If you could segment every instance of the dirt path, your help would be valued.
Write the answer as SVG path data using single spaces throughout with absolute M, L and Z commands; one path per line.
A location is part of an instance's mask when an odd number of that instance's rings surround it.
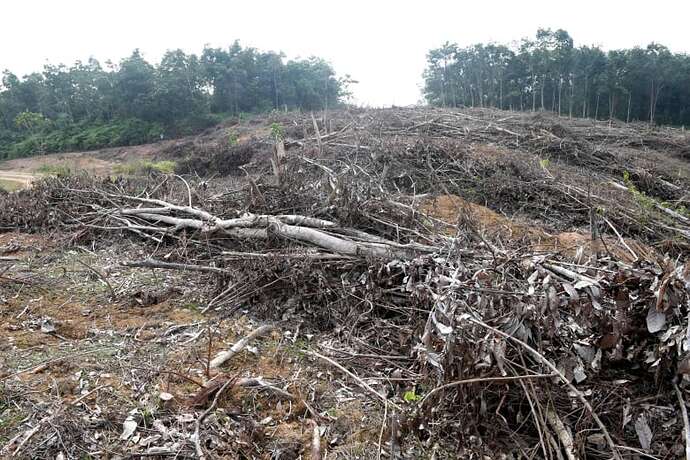
M 13 171 L 0 171 L 0 188 L 5 188 L 11 190 L 28 187 L 38 175 L 28 173 Z

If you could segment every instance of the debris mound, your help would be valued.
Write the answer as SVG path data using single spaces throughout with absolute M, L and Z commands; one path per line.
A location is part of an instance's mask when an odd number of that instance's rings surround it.
M 683 207 L 690 190 L 690 176 L 665 170 L 663 163 L 645 167 L 629 150 L 632 145 L 687 145 L 687 139 L 662 140 L 666 134 L 633 127 L 484 110 L 394 109 L 332 112 L 328 121 L 297 113 L 289 118 L 295 138 L 272 134 L 265 140 L 273 151 L 253 153 L 240 178 L 207 180 L 172 176 L 131 179 L 58 178 L 37 183 L 32 189 L 0 197 L 0 226 L 71 233 L 73 242 L 100 244 L 126 239 L 140 246 L 145 257 L 121 261 L 128 266 L 202 273 L 213 290 L 204 307 L 205 314 L 228 316 L 243 309 L 272 325 L 299 316 L 313 333 L 339 339 L 340 350 L 326 345 L 305 355 L 314 363 L 329 365 L 381 414 L 381 436 L 374 450 L 390 456 L 468 458 L 631 458 L 636 455 L 675 459 L 683 455 L 687 420 L 682 419 L 690 372 L 690 265 L 685 261 L 690 237 L 690 219 Z M 226 378 L 201 393 L 213 411 L 221 393 L 238 381 Z M 190 441 L 185 447 L 190 455 L 205 448 Z M 40 434 L 18 446 L 41 442 Z

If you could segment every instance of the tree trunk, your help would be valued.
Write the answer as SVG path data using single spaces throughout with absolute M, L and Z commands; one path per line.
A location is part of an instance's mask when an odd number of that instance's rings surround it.
M 561 76 L 559 77 L 558 94 L 558 113 L 559 117 L 561 116 L 562 100 L 562 89 L 563 77 Z
M 650 95 L 650 104 L 649 117 L 649 121 L 650 125 L 652 125 L 654 121 L 654 108 L 655 100 L 654 102 L 655 97 L 654 92 L 654 81 L 653 78 L 651 82 Z
M 573 105 L 574 91 L 574 80 L 571 75 L 571 77 L 569 81 L 570 90 L 569 105 L 569 118 L 572 118 L 573 114 L 573 109 L 574 103 Z
M 587 117 L 587 113 L 588 83 L 588 79 L 586 75 L 585 77 L 584 92 L 583 96 L 583 100 L 582 117 L 585 118 Z
M 663 89 L 663 85 L 659 85 L 656 89 L 655 93 L 653 109 L 653 120 L 656 120 L 656 111 L 658 102 L 659 94 L 660 94 L 662 89 Z
M 631 91 L 629 91 L 628 104 L 627 110 L 627 114 L 626 123 L 629 123 L 630 121 L 631 103 L 631 95 L 632 95 Z
M 541 83 L 541 110 L 544 111 L 545 109 L 544 97 L 544 93 L 545 85 L 544 86 L 545 80 L 545 76 L 543 76 Z
M 596 101 L 595 114 L 594 118 L 595 118 L 596 121 L 598 118 L 598 114 L 600 98 L 600 93 L 597 93 Z

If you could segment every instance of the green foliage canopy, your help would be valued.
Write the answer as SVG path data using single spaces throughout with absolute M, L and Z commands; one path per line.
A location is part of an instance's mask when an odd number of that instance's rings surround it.
M 477 44 L 463 48 L 450 42 L 428 52 L 424 80 L 425 97 L 430 104 L 441 106 L 492 107 L 517 110 L 547 110 L 563 115 L 632 121 L 681 125 L 690 124 L 690 55 L 672 53 L 664 46 L 653 43 L 644 48 L 603 51 L 599 47 L 577 46 L 566 30 L 539 29 L 534 39 L 525 38 L 516 46 L 497 44 Z
M 228 116 L 280 109 L 316 110 L 340 105 L 348 95 L 347 85 L 353 81 L 348 78 L 338 78 L 329 63 L 317 57 L 287 61 L 282 53 L 266 52 L 242 46 L 236 41 L 227 49 L 206 47 L 199 56 L 178 50 L 168 50 L 157 65 L 149 63 L 138 49 L 117 64 L 109 61 L 103 66 L 96 60 L 78 61 L 70 67 L 63 65 L 45 65 L 42 71 L 21 77 L 4 70 L 0 87 L 0 159 L 43 153 L 137 144 L 159 140 L 160 136 L 171 137 L 194 133 Z

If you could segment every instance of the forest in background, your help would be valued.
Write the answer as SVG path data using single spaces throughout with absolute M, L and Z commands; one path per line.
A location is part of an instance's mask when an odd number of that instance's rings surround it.
M 286 61 L 282 53 L 264 52 L 248 47 L 242 47 L 237 41 L 227 49 L 206 47 L 199 56 L 176 50 L 167 51 L 158 64 L 149 63 L 138 49 L 117 64 L 109 61 L 102 65 L 94 58 L 71 66 L 46 64 L 42 71 L 21 77 L 4 70 L 0 87 L 0 160 L 46 153 L 95 149 L 104 147 L 134 145 L 171 137 L 195 133 L 228 117 L 273 110 L 316 110 L 339 105 L 347 95 L 348 76 L 338 78 L 330 64 L 318 57 Z
M 573 38 L 564 30 L 539 29 L 534 39 L 526 38 L 512 46 L 500 44 L 477 44 L 463 48 L 448 42 L 427 54 L 427 65 L 424 74 L 424 89 L 426 100 L 433 105 L 448 107 L 491 107 L 514 110 L 547 110 L 561 115 L 630 121 L 647 121 L 654 124 L 690 125 L 690 56 L 671 52 L 667 47 L 653 43 L 644 48 L 613 50 L 606 52 L 596 46 L 574 46 Z

